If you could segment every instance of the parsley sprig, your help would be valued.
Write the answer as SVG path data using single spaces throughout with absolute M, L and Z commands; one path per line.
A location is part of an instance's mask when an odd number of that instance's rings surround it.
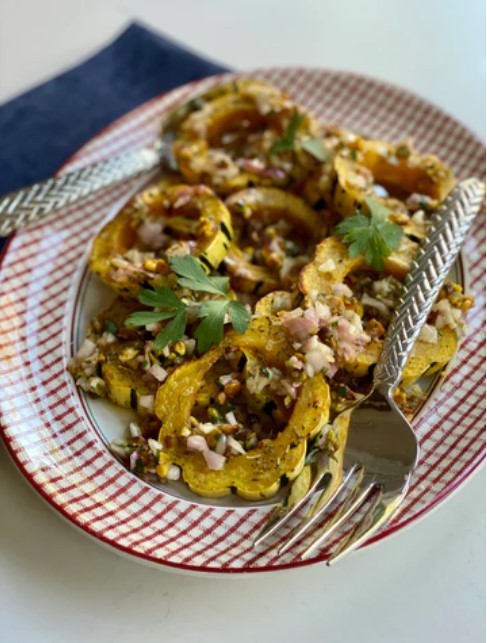
M 334 236 L 342 237 L 344 242 L 348 245 L 349 257 L 363 256 L 366 263 L 379 271 L 384 267 L 384 259 L 390 255 L 392 251 L 398 248 L 404 233 L 398 225 L 388 220 L 391 211 L 378 201 L 370 197 L 365 197 L 365 203 L 370 213 L 370 218 L 358 211 L 354 216 L 346 218 L 337 225 L 333 232 Z
M 312 138 L 297 142 L 296 135 L 303 120 L 304 116 L 297 111 L 294 111 L 289 123 L 283 136 L 274 142 L 270 150 L 271 154 L 276 154 L 282 152 L 295 151 L 298 145 L 308 153 L 321 162 L 325 162 L 330 159 L 330 154 L 324 145 L 323 141 L 319 138 Z
M 214 295 L 219 298 L 203 302 L 184 303 L 169 287 L 157 286 L 153 289 L 144 289 L 140 291 L 138 299 L 143 304 L 157 310 L 134 312 L 126 319 L 125 326 L 136 327 L 170 320 L 156 337 L 153 346 L 153 350 L 161 350 L 171 343 L 177 342 L 184 336 L 190 310 L 202 319 L 195 331 L 194 337 L 197 341 L 198 350 L 201 354 L 222 340 L 227 315 L 234 329 L 239 333 L 243 333 L 246 329 L 251 315 L 241 302 L 229 299 L 229 278 L 220 276 L 208 276 L 198 261 L 192 255 L 172 257 L 169 262 L 172 270 L 178 277 L 177 284 L 181 287 Z

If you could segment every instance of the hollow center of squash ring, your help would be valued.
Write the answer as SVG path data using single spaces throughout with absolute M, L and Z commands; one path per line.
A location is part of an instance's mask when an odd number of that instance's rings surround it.
M 273 439 L 286 427 L 291 413 L 291 404 L 284 405 L 285 391 L 276 390 L 276 385 L 282 376 L 276 369 L 269 367 L 254 355 L 247 357 L 241 350 L 231 350 L 221 357 L 205 375 L 191 413 L 191 424 L 203 426 L 208 433 L 207 438 L 210 447 L 216 445 L 220 434 L 230 435 L 241 443 L 246 450 L 253 448 L 263 439 Z

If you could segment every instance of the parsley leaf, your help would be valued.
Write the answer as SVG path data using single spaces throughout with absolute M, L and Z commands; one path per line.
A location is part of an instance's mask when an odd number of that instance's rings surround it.
M 174 317 L 156 337 L 153 346 L 153 350 L 161 350 L 166 347 L 170 343 L 174 343 L 180 340 L 184 335 L 187 322 L 187 312 L 185 308 L 178 310 Z
M 178 284 L 183 287 L 196 291 L 200 291 L 225 296 L 228 294 L 229 287 L 228 284 L 229 279 L 226 277 L 210 277 L 206 274 L 201 265 L 193 256 L 189 255 L 183 256 L 175 256 L 170 259 L 170 265 L 174 273 L 178 275 Z
M 125 324 L 126 326 L 131 327 L 143 326 L 172 318 L 176 315 L 176 311 L 141 311 L 133 313 L 126 319 Z
M 370 197 L 365 197 L 365 202 L 370 212 L 370 218 L 358 212 L 355 216 L 349 217 L 340 222 L 333 232 L 335 236 L 343 237 L 343 241 L 349 246 L 348 251 L 350 257 L 363 256 L 366 263 L 378 271 L 384 267 L 384 258 L 390 255 L 393 250 L 399 247 L 403 234 L 402 228 L 388 220 L 391 211 L 381 203 Z
M 162 286 L 156 286 L 154 290 L 146 289 L 141 290 L 139 294 L 138 299 L 141 303 L 147 306 L 168 309 L 177 309 L 184 305 L 170 288 Z
M 313 138 L 301 142 L 301 148 L 311 155 L 319 161 L 324 162 L 328 161 L 330 158 L 330 153 L 324 145 L 322 139 L 318 138 Z
M 199 309 L 198 316 L 204 319 L 198 326 L 194 334 L 198 342 L 198 349 L 200 353 L 204 352 L 213 345 L 217 344 L 222 340 L 225 322 L 225 317 L 228 312 L 232 325 L 236 332 L 243 333 L 247 328 L 250 318 L 250 314 L 241 302 L 230 300 L 214 300 L 203 303 Z
M 203 304 L 198 312 L 198 316 L 204 318 L 197 328 L 193 336 L 197 340 L 198 350 L 201 354 L 213 345 L 218 343 L 222 340 L 225 318 L 226 313 L 229 305 L 229 301 L 208 301 Z
M 274 154 L 287 151 L 293 151 L 294 149 L 296 133 L 300 125 L 303 120 L 303 116 L 296 111 L 294 111 L 283 137 L 275 141 L 271 147 L 270 152 Z
M 287 128 L 282 138 L 276 140 L 271 147 L 270 152 L 274 154 L 282 152 L 293 151 L 296 149 L 296 134 L 305 116 L 295 111 L 292 116 Z M 324 145 L 322 139 L 318 138 L 312 138 L 299 142 L 300 147 L 319 161 L 326 162 L 330 157 L 330 153 Z
M 161 350 L 171 343 L 177 342 L 184 336 L 188 318 L 188 310 L 195 311 L 197 316 L 203 319 L 195 331 L 194 336 L 198 343 L 198 349 L 201 354 L 222 340 L 224 331 L 225 319 L 227 312 L 234 329 L 239 333 L 245 332 L 251 315 L 242 303 L 228 299 L 229 287 L 229 278 L 220 276 L 209 277 L 204 271 L 202 267 L 194 257 L 188 255 L 180 257 L 173 257 L 170 261 L 171 268 L 178 277 L 177 284 L 195 291 L 202 291 L 224 298 L 201 302 L 184 303 L 171 289 L 163 286 L 141 290 L 137 299 L 143 304 L 160 310 L 134 312 L 125 320 L 124 324 L 131 327 L 144 326 L 166 320 L 171 320 L 156 337 L 153 346 L 153 350 Z
M 250 314 L 246 307 L 240 302 L 236 301 L 230 301 L 228 307 L 228 311 L 231 319 L 232 325 L 235 331 L 240 334 L 244 333 L 247 328 L 250 318 Z

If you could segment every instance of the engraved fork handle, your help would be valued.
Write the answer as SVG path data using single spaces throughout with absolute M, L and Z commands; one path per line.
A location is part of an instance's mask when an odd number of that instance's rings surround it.
M 423 242 L 405 280 L 404 290 L 390 324 L 381 355 L 374 372 L 374 385 L 384 393 L 388 393 L 398 385 L 409 354 L 427 318 L 450 269 L 454 262 L 485 196 L 485 185 L 476 178 L 470 178 L 459 183 L 432 218 L 428 236 Z
M 107 160 L 84 167 L 32 185 L 0 197 L 0 237 L 7 236 L 12 232 L 31 223 L 36 222 L 105 188 L 156 168 L 161 162 L 164 151 L 162 146 L 151 148 L 145 148 L 118 155 Z

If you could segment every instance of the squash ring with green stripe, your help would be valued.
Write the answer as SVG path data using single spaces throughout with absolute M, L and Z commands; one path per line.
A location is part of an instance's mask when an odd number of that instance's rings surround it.
M 140 289 L 149 286 L 172 286 L 176 280 L 169 266 L 170 256 L 191 253 L 208 273 L 217 269 L 227 252 L 233 239 L 233 228 L 230 214 L 226 206 L 208 186 L 179 184 L 167 186 L 154 186 L 136 195 L 98 234 L 93 244 L 90 256 L 90 267 L 98 277 L 125 298 L 136 298 Z M 152 235 L 150 225 L 155 227 Z

